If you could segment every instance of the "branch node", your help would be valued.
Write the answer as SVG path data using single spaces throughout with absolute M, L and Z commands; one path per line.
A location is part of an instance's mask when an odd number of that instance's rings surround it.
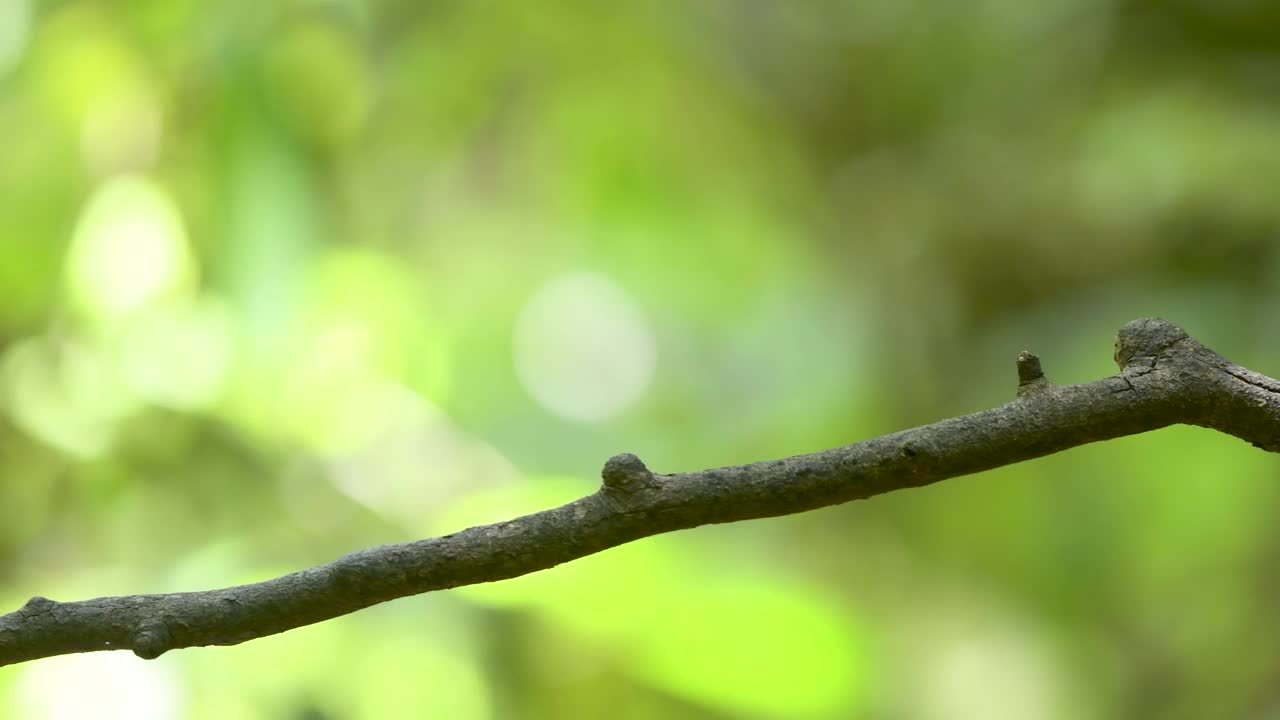
M 1048 388 L 1050 384 L 1042 369 L 1039 357 L 1025 350 L 1017 356 L 1017 368 L 1019 379 L 1018 387 L 1016 393 L 1018 398 L 1041 391 Z
M 611 457 L 605 464 L 601 473 L 602 479 L 606 488 L 630 494 L 655 485 L 655 479 L 653 474 L 636 455 L 629 453 L 623 453 Z
M 1166 354 L 1167 350 L 1177 343 L 1189 337 L 1185 330 L 1175 324 L 1159 318 L 1143 318 L 1126 323 L 1118 332 L 1115 347 L 1114 359 L 1120 369 L 1124 371 L 1135 358 L 1152 358 L 1150 365 L 1154 368 L 1154 359 Z
M 36 595 L 29 599 L 27 603 L 23 606 L 22 610 L 29 613 L 44 612 L 52 609 L 58 605 L 57 602 L 42 596 Z
M 141 623 L 133 639 L 133 652 L 140 658 L 148 660 L 156 658 L 172 648 L 172 638 L 164 622 L 152 619 Z

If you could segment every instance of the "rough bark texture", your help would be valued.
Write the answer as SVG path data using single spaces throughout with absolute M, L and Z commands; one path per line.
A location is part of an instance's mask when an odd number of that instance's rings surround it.
M 15 612 L 0 617 L 0 666 L 65 653 L 129 648 L 141 658 L 154 658 L 173 648 L 234 644 L 329 619 L 395 598 L 528 574 L 644 537 L 700 525 L 791 514 L 1011 464 L 1085 444 L 1183 423 L 1221 430 L 1269 451 L 1280 451 L 1280 382 L 1235 365 L 1199 344 L 1177 325 L 1158 319 L 1141 319 L 1125 325 L 1119 332 L 1114 355 L 1121 373 L 1084 385 L 1056 386 L 1047 380 L 1035 355 L 1019 354 L 1017 399 L 999 407 L 817 453 L 739 466 L 665 475 L 651 472 L 635 455 L 623 454 L 607 460 L 598 492 L 557 508 L 440 537 L 358 551 L 331 563 L 259 583 L 203 592 L 101 598 L 61 603 L 37 595 Z

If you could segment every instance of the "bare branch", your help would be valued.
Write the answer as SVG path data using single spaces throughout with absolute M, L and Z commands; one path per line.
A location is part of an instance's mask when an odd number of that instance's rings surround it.
M 653 473 L 633 454 L 616 455 L 604 465 L 600 490 L 561 507 L 436 538 L 361 550 L 328 564 L 259 583 L 203 592 L 99 598 L 76 602 L 58 602 L 37 596 L 17 611 L 0 617 L 0 666 L 66 653 L 127 649 L 144 658 L 154 658 L 171 649 L 206 645 L 231 645 L 340 616 L 394 598 L 524 575 L 648 536 L 697 526 L 797 513 L 1007 465 L 1081 445 L 1184 423 L 1218 429 L 1272 452 L 1280 451 L 1280 382 L 1238 366 L 1202 346 L 1176 325 L 1157 319 L 1139 319 L 1119 331 L 1114 355 L 1122 373 L 1083 385 L 1058 386 L 1048 382 L 1035 356 L 1025 352 L 1018 357 L 1018 398 L 999 407 L 817 453 L 746 465 L 667 475 Z

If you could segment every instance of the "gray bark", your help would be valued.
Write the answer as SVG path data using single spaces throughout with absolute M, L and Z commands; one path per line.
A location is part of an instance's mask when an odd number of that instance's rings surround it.
M 361 550 L 327 564 L 255 584 L 201 592 L 99 598 L 61 603 L 37 595 L 16 611 L 0 617 L 0 666 L 66 653 L 127 649 L 148 660 L 175 648 L 235 644 L 326 620 L 395 598 L 524 575 L 644 537 L 698 526 L 797 513 L 1024 461 L 1083 444 L 1144 432 L 1179 423 L 1203 426 L 1234 435 L 1270 452 L 1280 451 L 1280 382 L 1236 365 L 1201 345 L 1176 325 L 1159 319 L 1141 319 L 1120 328 L 1114 354 L 1121 373 L 1088 384 L 1060 386 L 1048 382 L 1036 357 L 1024 351 L 1018 358 L 1017 399 L 995 408 L 813 454 L 738 466 L 671 474 L 652 473 L 634 454 L 620 454 L 605 462 L 599 491 L 558 508 L 439 537 Z

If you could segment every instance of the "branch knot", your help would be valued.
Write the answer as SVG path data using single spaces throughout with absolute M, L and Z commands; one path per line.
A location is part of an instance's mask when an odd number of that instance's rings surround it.
M 605 463 L 601 474 L 605 487 L 628 494 L 634 493 L 654 486 L 656 482 L 653 474 L 636 455 L 629 453 L 622 453 L 612 457 Z
M 172 648 L 172 638 L 166 625 L 158 620 L 151 619 L 143 622 L 138 628 L 133 640 L 133 652 L 140 658 L 149 660 L 157 658 L 165 652 Z
M 1137 358 L 1152 358 L 1151 366 L 1154 367 L 1154 360 L 1165 354 L 1175 344 L 1188 338 L 1188 334 L 1179 326 L 1159 318 L 1143 318 L 1126 323 L 1118 332 L 1115 347 L 1114 360 L 1122 371 Z
M 59 604 L 55 601 L 39 595 L 37 595 L 30 598 L 27 603 L 23 606 L 22 611 L 28 613 L 38 613 L 47 611 L 52 609 Z

